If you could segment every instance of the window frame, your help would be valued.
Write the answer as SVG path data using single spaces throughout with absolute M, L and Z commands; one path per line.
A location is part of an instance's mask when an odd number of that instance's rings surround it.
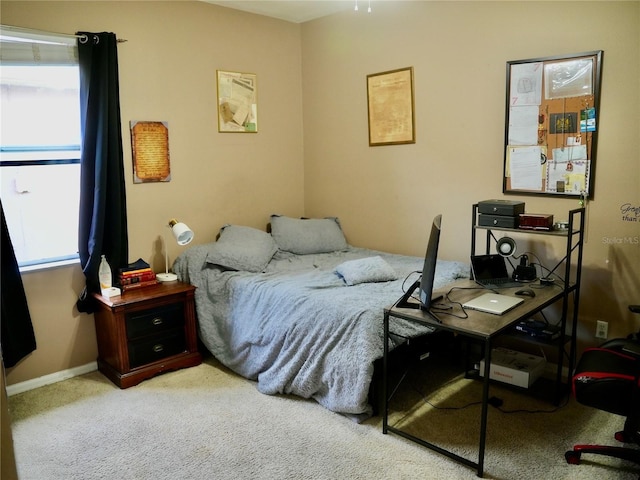
M 14 66 L 18 65 L 31 66 L 79 66 L 76 39 L 75 35 L 58 34 L 4 25 L 0 25 L 0 39 L 1 51 L 0 66 Z M 42 145 L 14 145 L 8 146 L 0 145 L 0 173 L 3 167 L 17 167 L 24 168 L 32 166 L 81 165 L 81 144 L 65 145 Z M 81 263 L 76 244 L 75 254 L 72 254 L 18 262 L 19 272 L 26 272 L 42 270 Z M 78 207 L 80 201 L 78 196 Z

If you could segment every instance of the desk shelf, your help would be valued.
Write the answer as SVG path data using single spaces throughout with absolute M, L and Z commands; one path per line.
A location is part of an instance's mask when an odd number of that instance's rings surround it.
M 496 237 L 496 232 L 508 234 L 512 233 L 531 237 L 544 236 L 559 238 L 564 242 L 564 257 L 558 260 L 556 264 L 545 276 L 550 276 L 560 270 L 563 274 L 556 283 L 562 290 L 562 294 L 554 301 L 543 305 L 532 314 L 540 313 L 551 305 L 559 305 L 561 311 L 558 323 L 561 333 L 561 338 L 557 340 L 548 342 L 516 333 L 507 334 L 523 342 L 533 344 L 540 347 L 553 349 L 557 352 L 556 391 L 555 402 L 559 403 L 564 395 L 568 394 L 571 375 L 576 361 L 576 338 L 584 237 L 585 208 L 572 209 L 568 213 L 568 228 L 564 230 L 535 230 L 486 226 L 479 225 L 479 215 L 478 204 L 474 204 L 472 209 L 471 236 L 471 255 L 495 253 L 496 242 L 500 239 Z M 478 232 L 486 232 L 483 250 L 478 244 Z M 562 373 L 566 361 L 567 370 L 566 376 Z

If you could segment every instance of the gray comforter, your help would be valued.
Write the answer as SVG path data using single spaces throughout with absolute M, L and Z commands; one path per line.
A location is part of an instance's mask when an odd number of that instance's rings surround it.
M 422 269 L 423 258 L 389 254 L 376 251 L 350 247 L 346 252 L 306 255 L 294 255 L 278 251 L 263 273 L 227 271 L 206 263 L 207 245 L 200 245 L 183 252 L 173 266 L 180 279 L 197 286 L 195 297 L 200 339 L 219 361 L 242 376 L 257 381 L 257 388 L 264 394 L 286 393 L 314 399 L 332 411 L 355 415 L 367 415 L 372 411 L 368 401 L 368 393 L 373 373 L 373 362 L 383 355 L 383 308 L 394 303 L 418 276 L 416 272 Z M 380 255 L 397 272 L 398 280 L 349 286 L 335 272 L 335 267 L 344 261 Z M 438 261 L 436 288 L 468 274 L 468 266 L 455 262 Z M 394 331 L 403 335 L 412 336 L 429 332 L 428 328 L 394 323 Z

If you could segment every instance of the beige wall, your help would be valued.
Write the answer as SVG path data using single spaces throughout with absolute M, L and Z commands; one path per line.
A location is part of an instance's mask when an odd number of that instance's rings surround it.
M 442 257 L 467 261 L 469 250 L 471 204 L 479 200 L 501 197 L 506 61 L 603 49 L 604 61 L 595 199 L 589 203 L 581 304 L 581 343 L 592 343 L 595 319 L 609 319 L 611 335 L 627 333 L 634 323 L 625 305 L 640 302 L 640 244 L 607 244 L 605 239 L 639 238 L 640 223 L 621 221 L 620 206 L 625 203 L 640 206 L 640 151 L 636 140 L 640 129 L 640 3 L 631 2 L 373 2 L 373 14 L 349 11 L 300 25 L 255 16 L 196 2 L 1 2 L 2 23 L 60 32 L 112 31 L 129 41 L 119 47 L 123 131 L 129 212 L 130 260 L 142 257 L 161 270 L 163 262 L 157 251 L 162 224 L 175 215 L 195 229 L 197 243 L 210 242 L 221 225 L 228 222 L 264 227 L 270 213 L 340 216 L 350 244 L 416 255 L 424 254 L 428 223 L 436 213 L 444 213 Z M 78 267 L 23 275 L 38 341 L 38 350 L 7 374 L 8 385 L 94 361 L 97 354 L 92 316 L 77 313 L 73 304 L 84 280 Z M 414 66 L 417 141 L 415 145 L 368 147 L 365 75 L 408 66 Z M 260 132 L 256 135 L 218 134 L 215 121 L 215 68 L 258 73 Z M 129 120 L 168 120 L 173 180 L 167 184 L 136 185 L 132 183 L 128 125 Z M 537 196 L 523 198 L 529 212 L 552 213 L 560 220 L 578 201 Z M 544 257 L 561 249 L 557 244 L 526 244 L 522 244 Z M 170 254 L 173 258 L 181 249 L 172 244 Z
M 118 46 L 122 119 L 128 211 L 130 261 L 142 258 L 152 263 L 157 272 L 164 269 L 160 235 L 169 219 L 175 216 L 194 229 L 196 243 L 212 242 L 223 223 L 234 223 L 265 228 L 270 214 L 276 212 L 292 215 L 303 215 L 302 110 L 300 25 L 235 11 L 199 2 L 1 2 L 1 23 L 63 33 L 79 31 L 111 31 L 128 41 Z M 95 361 L 97 354 L 93 316 L 78 313 L 74 304 L 85 281 L 79 266 L 22 274 L 39 347 L 36 351 L 7 373 L 7 385 L 13 384 Z M 219 134 L 217 130 L 215 69 L 257 73 L 259 102 L 259 134 Z M 129 120 L 159 120 L 168 121 L 172 176 L 170 183 L 133 184 Z M 172 259 L 181 251 L 181 247 L 171 243 L 169 253 Z
M 567 210 L 578 207 L 578 200 L 531 196 L 502 195 L 506 61 L 604 50 L 595 198 L 588 205 L 579 334 L 582 344 L 594 343 L 595 319 L 608 319 L 610 335 L 624 335 L 640 326 L 640 318 L 633 318 L 626 305 L 640 302 L 640 148 L 640 2 L 385 2 L 375 1 L 371 15 L 351 11 L 305 24 L 302 30 L 304 95 L 305 209 L 307 216 L 339 215 L 351 243 L 386 250 L 423 255 L 432 216 L 443 212 L 442 257 L 468 261 L 470 238 L 471 205 L 475 202 L 496 197 L 525 200 L 527 212 L 552 213 L 557 220 L 567 220 Z M 411 145 L 368 147 L 366 75 L 410 66 L 414 67 L 416 131 L 416 143 Z M 544 259 L 561 252 L 562 244 L 519 241 L 520 251 L 532 250 Z M 635 222 L 622 221 L 621 205 L 628 203 L 636 207 Z

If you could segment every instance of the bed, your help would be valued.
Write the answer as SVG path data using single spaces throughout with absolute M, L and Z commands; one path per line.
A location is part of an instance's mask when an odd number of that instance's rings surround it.
M 257 382 L 258 391 L 267 394 L 285 393 L 314 399 L 329 410 L 365 419 L 372 411 L 369 393 L 375 362 L 383 353 L 383 309 L 395 302 L 418 276 L 424 259 L 355 247 L 347 243 L 337 218 L 298 219 L 274 215 L 271 219 L 271 233 L 235 224 L 223 227 L 217 241 L 188 248 L 176 259 L 173 268 L 181 280 L 196 286 L 195 300 L 200 340 L 217 360 L 240 375 Z M 468 274 L 468 266 L 461 263 L 438 260 L 435 287 L 444 285 Z M 399 324 L 395 329 L 398 334 L 409 338 L 429 334 L 430 328 Z M 389 348 L 394 349 L 403 341 L 398 337 Z

